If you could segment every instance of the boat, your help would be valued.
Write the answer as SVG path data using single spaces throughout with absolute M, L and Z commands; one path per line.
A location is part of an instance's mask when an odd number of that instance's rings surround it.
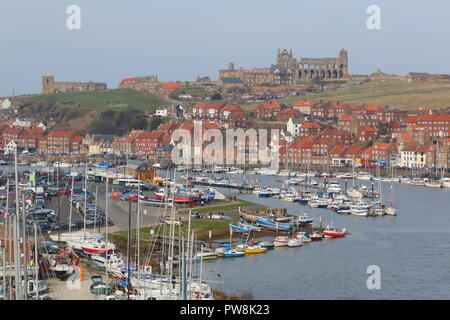
M 268 248 L 262 247 L 261 245 L 255 244 L 257 245 L 247 246 L 244 250 L 246 254 L 251 254 L 262 253 L 267 252 Z
M 294 225 L 285 223 L 273 221 L 266 218 L 257 217 L 256 219 L 256 223 L 260 226 L 266 228 L 270 230 L 281 231 L 290 231 Z
M 194 259 L 200 260 L 200 259 L 204 260 L 213 259 L 218 257 L 218 253 L 214 251 L 210 250 L 206 248 L 203 248 L 203 252 L 199 252 L 195 255 Z
M 307 232 L 298 232 L 294 235 L 294 239 L 298 239 L 302 241 L 304 243 L 308 243 L 312 241 L 311 237 L 310 236 Z
M 234 257 L 241 257 L 246 255 L 245 251 L 240 251 L 236 249 L 232 249 L 225 252 L 224 252 L 223 256 L 227 258 Z
M 299 247 L 303 245 L 303 243 L 301 239 L 293 238 L 292 238 L 288 240 L 288 242 L 287 246 L 290 247 Z
M 171 206 L 173 205 L 173 201 L 165 201 L 162 199 L 153 199 L 148 197 L 142 196 L 140 198 L 140 203 L 146 205 L 163 206 L 168 205 L 166 206 Z
M 397 215 L 396 210 L 394 207 L 387 207 L 384 212 L 386 215 L 395 216 Z
M 273 245 L 274 243 L 274 247 L 279 247 L 288 246 L 289 238 L 290 237 L 284 236 L 277 236 L 274 240 Z
M 246 229 L 258 232 L 259 232 L 263 229 L 261 227 L 254 225 L 250 223 L 244 222 L 240 221 L 242 222 L 239 222 L 239 226 L 243 228 L 247 228 Z
M 450 188 L 450 178 L 446 178 L 448 177 L 442 179 L 442 188 Z
M 332 182 L 329 182 L 327 190 L 328 193 L 339 193 L 343 190 L 342 189 L 340 185 L 339 182 L 335 181 L 330 181 Z
M 318 241 L 322 240 L 324 236 L 318 233 L 319 232 L 314 232 L 310 237 L 312 242 L 313 241 Z
M 350 214 L 350 205 L 349 205 L 346 203 L 342 203 L 340 204 L 339 204 L 336 210 L 337 213 L 340 214 Z
M 301 226 L 313 224 L 314 220 L 305 214 L 303 214 L 293 221 L 297 226 Z
M 326 229 L 323 232 L 324 237 L 327 238 L 335 238 L 344 237 L 346 233 L 347 232 L 345 228 L 340 229 L 336 229 L 335 227 L 327 225 Z
M 420 178 L 414 178 L 408 182 L 407 183 L 411 185 L 418 186 L 424 186 L 425 184 L 424 180 Z
M 437 188 L 441 188 L 442 186 L 442 182 L 440 181 L 436 181 L 425 179 L 424 180 L 424 184 L 426 187 Z
M 273 242 L 265 241 L 260 242 L 258 243 L 261 247 L 269 249 L 272 249 L 274 246 Z
M 111 242 L 106 243 L 105 241 L 85 241 L 81 246 L 82 251 L 87 254 L 106 254 L 106 246 L 108 249 L 108 254 L 113 253 L 115 249 L 115 245 Z
M 244 233 L 250 233 L 254 230 L 249 229 L 249 228 L 236 225 L 235 225 L 231 223 L 229 224 L 230 230 L 232 230 L 233 232 Z
M 368 216 L 369 208 L 368 204 L 364 201 L 363 200 L 359 200 L 350 205 L 350 214 L 358 216 Z

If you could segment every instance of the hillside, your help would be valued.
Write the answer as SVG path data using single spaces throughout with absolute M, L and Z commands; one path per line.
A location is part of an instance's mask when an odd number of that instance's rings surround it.
M 353 105 L 365 103 L 380 106 L 390 106 L 405 110 L 423 107 L 442 108 L 450 106 L 450 82 L 415 82 L 409 83 L 405 81 L 392 81 L 394 82 L 382 83 L 371 82 L 349 88 L 309 95 L 306 97 L 311 100 L 320 100 L 345 103 Z M 282 102 L 286 103 L 298 101 L 298 97 L 283 100 Z
M 14 103 L 23 117 L 28 117 L 55 125 L 54 129 L 70 129 L 82 132 L 113 134 L 120 134 L 130 129 L 143 129 L 151 126 L 144 112 L 153 112 L 159 106 L 170 103 L 153 95 L 128 89 L 117 89 L 104 92 L 82 93 L 65 93 L 50 95 L 36 95 L 24 97 L 18 97 Z
M 417 82 L 409 83 L 405 81 L 392 81 L 387 83 L 373 82 L 364 83 L 361 85 L 355 85 L 351 87 L 314 94 L 303 95 L 279 100 L 279 102 L 291 105 L 298 101 L 306 99 L 316 101 L 322 100 L 325 101 L 346 103 L 352 105 L 365 103 L 380 106 L 391 106 L 406 110 L 424 107 L 441 108 L 445 108 L 450 106 L 450 82 Z M 252 110 L 258 105 L 253 103 L 244 105 L 245 110 Z

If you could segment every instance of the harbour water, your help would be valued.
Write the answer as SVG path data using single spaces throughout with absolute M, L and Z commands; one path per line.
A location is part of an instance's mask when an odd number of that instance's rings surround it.
M 326 240 L 306 244 L 298 248 L 276 248 L 264 254 L 247 256 L 243 258 L 211 260 L 205 263 L 205 272 L 208 279 L 222 282 L 210 285 L 229 293 L 251 292 L 256 299 L 448 299 L 450 295 L 450 189 L 438 189 L 394 183 L 394 197 L 398 216 L 362 217 L 347 215 L 339 215 L 327 209 L 313 209 L 303 205 L 270 198 L 259 198 L 253 194 L 241 194 L 223 189 L 225 195 L 231 194 L 243 199 L 272 207 L 283 207 L 288 209 L 288 213 L 296 215 L 305 213 L 314 218 L 316 227 L 322 215 L 324 227 L 332 221 L 334 226 L 347 228 L 349 233 L 345 238 Z M 381 271 L 381 288 L 369 290 L 366 283 L 369 276 L 366 269 L 372 265 L 379 266 Z M 276 186 L 281 177 L 271 176 L 255 176 L 259 181 L 261 186 Z M 383 201 L 387 202 L 390 192 L 390 184 L 381 183 Z M 356 181 L 370 186 L 372 182 L 378 188 L 378 181 Z M 349 188 L 352 182 L 348 181 Z

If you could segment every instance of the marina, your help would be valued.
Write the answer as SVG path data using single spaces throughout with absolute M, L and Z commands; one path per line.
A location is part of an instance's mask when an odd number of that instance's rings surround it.
M 47 208 L 35 208 L 40 196 L 36 185 L 28 187 L 23 181 L 24 170 L 18 170 L 21 177 L 20 192 L 26 195 L 27 219 L 35 219 L 41 235 L 34 240 L 45 247 L 45 252 L 40 251 L 39 280 L 33 267 L 22 275 L 39 282 L 40 297 L 47 297 L 48 288 L 56 285 L 54 278 L 64 281 L 79 274 L 81 268 L 92 275 L 91 293 L 95 299 L 183 299 L 185 290 L 192 299 L 212 300 L 214 289 L 238 295 L 243 285 L 258 299 L 266 299 L 264 286 L 270 285 L 281 299 L 333 299 L 342 297 L 371 299 L 376 297 L 358 287 L 357 281 L 365 277 L 364 271 L 355 269 L 363 261 L 379 264 L 389 272 L 386 276 L 393 288 L 384 292 L 382 298 L 387 299 L 402 297 L 402 285 L 397 279 L 393 261 L 398 261 L 400 247 L 390 250 L 395 242 L 407 247 L 416 244 L 414 239 L 439 225 L 442 239 L 448 239 L 449 233 L 445 228 L 445 211 L 426 212 L 426 199 L 437 197 L 445 210 L 450 189 L 443 187 L 444 178 L 440 188 L 428 187 L 425 179 L 419 187 L 418 179 L 398 178 L 380 178 L 366 174 L 349 175 L 306 173 L 296 174 L 297 178 L 283 174 L 240 173 L 239 181 L 226 178 L 231 170 L 213 173 L 215 184 L 197 185 L 192 181 L 208 179 L 198 174 L 194 177 L 186 170 L 159 171 L 152 186 L 120 174 L 116 169 L 85 165 L 76 170 L 63 168 L 56 178 L 51 171 L 34 167 L 40 177 L 39 181 L 60 180 L 62 184 L 56 190 L 45 182 L 42 186 L 46 191 L 54 190 L 54 197 L 66 205 Z M 163 255 L 149 252 L 131 253 L 129 238 L 127 247 L 106 235 L 106 220 L 110 229 L 130 235 L 131 230 L 139 226 L 149 226 L 156 234 L 139 239 L 147 243 L 146 248 L 159 247 Z M 190 230 L 191 220 L 207 220 L 223 221 L 222 227 L 229 229 L 229 238 L 216 238 L 208 243 L 194 239 Z M 351 294 L 338 286 L 333 293 L 315 295 L 316 290 L 304 288 L 305 282 L 315 280 L 309 285 L 321 292 L 323 283 L 331 281 L 326 275 L 328 268 L 358 274 L 351 283 L 335 280 L 354 289 Z M 236 212 L 230 216 L 217 212 L 213 214 L 215 207 L 224 206 L 233 199 L 257 204 L 265 209 L 249 211 L 245 208 L 236 207 Z M 283 271 L 275 273 L 271 283 L 251 281 L 251 273 L 263 274 L 275 269 Z M 152 219 L 142 216 L 147 222 L 141 225 L 137 215 L 130 213 L 135 210 L 150 210 Z M 2 269 L 5 279 L 17 277 L 16 268 L 10 265 Z M 309 278 L 287 283 L 298 274 L 299 270 L 309 274 Z M 38 222 L 41 217 L 53 217 L 46 232 L 45 223 Z M 450 251 L 446 241 L 439 244 L 444 255 Z M 435 239 L 426 238 L 418 247 L 434 244 Z M 195 213 L 196 208 L 211 207 L 210 213 Z M 184 268 L 194 268 L 195 273 L 187 278 Z M 105 214 L 110 207 L 122 208 L 121 219 L 115 209 Z M 418 263 L 414 254 L 405 260 L 409 263 Z M 28 235 L 33 238 L 33 228 L 26 228 Z M 94 281 L 94 275 L 99 273 L 104 277 Z M 15 193 L 6 192 L 8 202 Z M 179 209 L 187 210 L 188 214 L 177 214 Z M 110 276 L 114 277 L 115 281 L 102 282 Z M 13 206 L 3 212 L 13 212 L 17 207 Z M 12 169 L 6 178 L 15 178 Z M 438 275 L 445 266 L 436 266 Z M 55 217 L 61 217 L 62 211 L 67 222 Z M 139 242 L 133 235 L 134 247 Z M 147 257 L 138 263 L 139 256 Z M 37 255 L 29 253 L 29 260 Z M 30 282 L 31 290 L 37 286 Z M 30 242 L 30 252 L 34 250 Z

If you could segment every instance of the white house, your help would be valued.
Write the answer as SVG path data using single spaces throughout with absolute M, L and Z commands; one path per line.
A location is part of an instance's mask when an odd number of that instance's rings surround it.
M 291 118 L 290 117 L 287 123 L 287 131 L 294 137 L 299 136 L 300 128 L 302 124 L 302 121 L 300 120 L 294 120 Z
M 0 105 L 1 109 L 9 109 L 11 106 L 11 101 L 7 99 L 6 99 L 0 102 L 2 103 Z
M 9 141 L 11 142 L 7 143 L 4 149 L 4 154 L 14 154 L 16 149 L 17 145 L 14 141 Z

